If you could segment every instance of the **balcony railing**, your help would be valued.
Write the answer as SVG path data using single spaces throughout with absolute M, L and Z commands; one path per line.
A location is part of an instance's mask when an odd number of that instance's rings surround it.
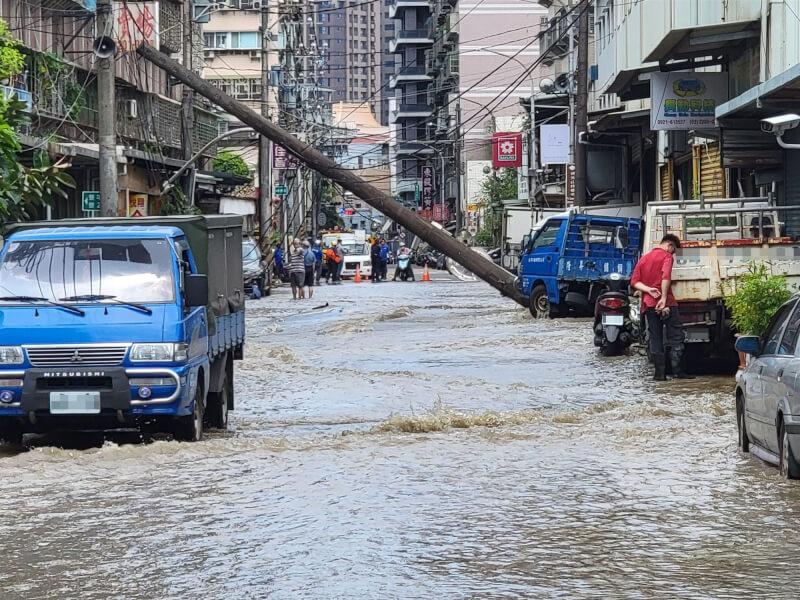
M 428 0 L 394 0 L 389 6 L 389 18 L 393 19 L 397 17 L 398 12 L 406 8 L 418 7 L 429 7 L 429 3 Z
M 389 52 L 396 52 L 397 48 L 403 45 L 428 45 L 433 42 L 429 29 L 417 29 L 415 30 L 403 30 L 396 32 L 395 38 L 390 41 Z
M 15 95 L 16 95 L 18 99 L 26 104 L 26 111 L 30 113 L 33 109 L 33 104 L 31 92 L 17 88 L 3 85 L 0 88 L 2 91 L 4 98 L 8 99 Z
M 424 81 L 430 81 L 431 77 L 426 72 L 426 68 L 422 66 L 404 67 L 396 66 L 396 74 L 390 78 L 389 86 L 393 89 L 401 82 Z

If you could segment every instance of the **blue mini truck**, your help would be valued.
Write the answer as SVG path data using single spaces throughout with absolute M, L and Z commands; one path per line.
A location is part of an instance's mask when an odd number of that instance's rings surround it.
M 236 216 L 218 215 L 122 219 L 79 219 L 10 225 L 0 256 L 0 439 L 21 444 L 23 434 L 62 430 L 101 430 L 137 428 L 148 431 L 170 431 L 180 440 L 198 441 L 205 426 L 227 428 L 228 411 L 233 408 L 233 360 L 242 358 L 245 335 L 242 266 L 242 219 Z
M 524 250 L 518 270 L 517 288 L 528 303 L 532 315 L 538 318 L 565 316 L 571 312 L 585 316 L 591 316 L 596 298 L 607 286 L 608 275 L 616 273 L 628 281 L 640 256 L 641 219 L 589 215 L 571 211 L 550 217 L 538 226 L 534 233 L 523 241 Z

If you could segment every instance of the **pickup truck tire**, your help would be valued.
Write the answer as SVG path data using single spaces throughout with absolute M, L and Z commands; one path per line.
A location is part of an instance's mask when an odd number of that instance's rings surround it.
M 800 479 L 800 465 L 795 459 L 791 447 L 787 431 L 781 419 L 778 432 L 779 436 L 780 446 L 779 462 L 781 477 L 788 479 Z
M 198 382 L 195 395 L 192 414 L 186 416 L 178 417 L 175 426 L 174 435 L 175 439 L 182 441 L 194 442 L 202 440 L 203 430 L 203 394 L 202 389 Z
M 220 393 L 211 393 L 208 397 L 208 404 L 206 416 L 209 426 L 213 428 L 226 430 L 228 426 L 229 395 L 230 389 L 227 377 L 224 378 Z
M 550 318 L 552 311 L 546 288 L 543 284 L 537 284 L 531 291 L 529 299 L 529 308 L 531 313 L 534 318 Z

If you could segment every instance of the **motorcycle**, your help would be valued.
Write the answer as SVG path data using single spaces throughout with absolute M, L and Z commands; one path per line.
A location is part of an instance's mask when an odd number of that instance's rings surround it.
M 628 281 L 623 279 L 619 273 L 611 273 L 607 279 L 607 289 L 599 295 L 595 304 L 593 329 L 595 334 L 594 345 L 600 348 L 601 353 L 605 356 L 616 356 L 622 354 L 637 338 L 639 327 L 639 307 L 635 299 L 631 299 L 627 293 Z
M 415 280 L 413 271 L 410 265 L 411 256 L 408 254 L 404 255 L 399 255 L 397 258 L 397 267 L 394 279 L 399 275 L 401 281 L 405 281 L 409 280 L 413 281 Z

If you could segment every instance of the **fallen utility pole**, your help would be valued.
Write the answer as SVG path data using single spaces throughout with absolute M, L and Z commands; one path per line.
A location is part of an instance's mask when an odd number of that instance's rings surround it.
M 136 50 L 139 54 L 238 119 L 296 156 L 305 164 L 333 181 L 460 264 L 497 289 L 504 295 L 521 304 L 525 304 L 514 284 L 515 278 L 511 273 L 496 265 L 489 259 L 477 253 L 445 232 L 440 230 L 356 175 L 350 170 L 341 166 L 309 145 L 299 140 L 240 102 L 232 98 L 171 59 L 148 44 L 143 44 Z

